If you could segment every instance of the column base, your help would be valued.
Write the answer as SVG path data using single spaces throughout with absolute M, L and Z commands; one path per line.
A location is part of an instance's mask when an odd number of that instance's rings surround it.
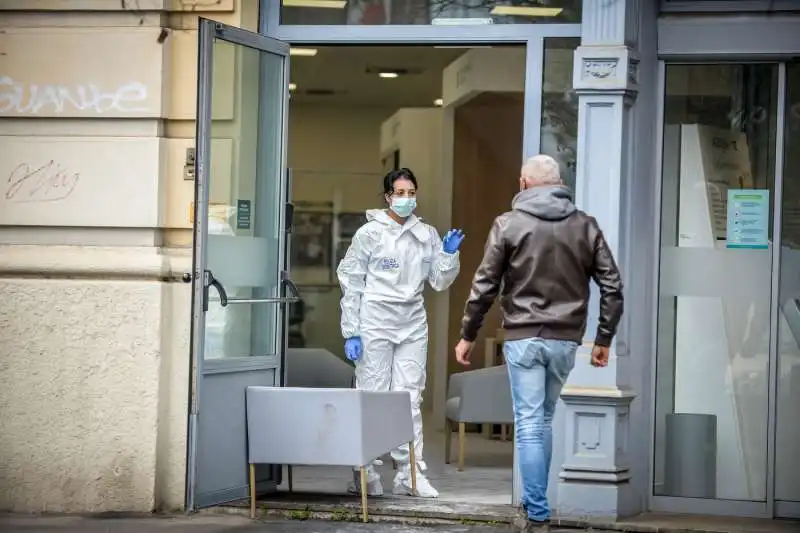
M 596 388 L 567 386 L 561 395 L 566 408 L 565 456 L 558 487 L 558 513 L 560 517 L 581 520 L 589 518 L 614 521 L 635 514 L 639 511 L 639 501 L 630 484 L 631 473 L 628 464 L 628 427 L 629 407 L 635 396 L 632 391 L 615 388 Z
M 617 484 L 590 482 L 561 481 L 558 488 L 558 504 L 557 514 L 558 518 L 565 518 L 577 520 L 596 519 L 614 521 L 635 515 L 640 512 L 638 501 L 631 484 L 626 481 Z

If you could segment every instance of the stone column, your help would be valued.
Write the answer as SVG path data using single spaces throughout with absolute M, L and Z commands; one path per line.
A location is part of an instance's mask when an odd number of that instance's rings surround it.
M 637 47 L 640 0 L 585 0 L 583 4 L 582 41 L 575 53 L 573 84 L 579 99 L 579 122 L 576 202 L 581 209 L 596 217 L 627 281 L 630 229 L 626 221 L 630 205 L 628 196 L 633 158 L 633 110 L 638 94 L 638 64 Z M 583 347 L 579 350 L 575 369 L 562 395 L 564 404 L 563 461 L 559 477 L 557 505 L 559 515 L 572 518 L 597 518 L 614 519 L 639 512 L 641 498 L 631 488 L 631 468 L 628 462 L 630 405 L 635 396 L 630 386 L 628 323 L 631 312 L 628 308 L 619 329 L 608 367 L 599 370 L 588 363 L 597 323 L 598 295 L 595 290 L 592 298 L 588 326 Z

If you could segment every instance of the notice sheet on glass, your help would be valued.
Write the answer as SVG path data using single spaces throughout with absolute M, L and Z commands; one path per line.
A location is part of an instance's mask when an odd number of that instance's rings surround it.
M 763 249 L 768 248 L 769 230 L 769 190 L 755 189 L 729 189 L 727 205 L 728 230 L 727 235 L 727 248 L 735 248 Z

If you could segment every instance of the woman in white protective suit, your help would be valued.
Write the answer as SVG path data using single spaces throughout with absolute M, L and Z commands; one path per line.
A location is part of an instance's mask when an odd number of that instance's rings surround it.
M 387 173 L 383 181 L 383 195 L 389 209 L 367 210 L 367 223 L 358 229 L 346 254 L 338 266 L 337 273 L 342 290 L 341 309 L 341 328 L 345 343 L 346 357 L 355 362 L 356 389 L 378 391 L 398 390 L 410 392 L 417 468 L 416 493 L 412 495 L 408 444 L 393 451 L 391 455 L 399 467 L 394 480 L 393 493 L 433 498 L 439 495 L 424 475 L 422 418 L 420 409 L 426 378 L 428 328 L 423 299 L 425 281 L 436 291 L 446 290 L 455 280 L 460 268 L 458 249 L 465 235 L 459 230 L 450 230 L 442 241 L 435 229 L 415 216 L 417 181 L 410 169 L 404 168 Z M 371 465 L 368 469 L 368 495 L 375 496 L 383 494 L 380 476 Z M 354 481 L 349 487 L 350 492 L 360 492 L 360 485 L 354 472 Z

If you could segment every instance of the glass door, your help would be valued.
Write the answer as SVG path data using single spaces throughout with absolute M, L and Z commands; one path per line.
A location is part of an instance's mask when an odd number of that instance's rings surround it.
M 769 497 L 772 432 L 769 424 L 772 401 L 771 374 L 774 337 L 771 326 L 774 245 L 778 238 L 773 222 L 779 123 L 779 64 L 667 64 L 665 74 L 660 256 L 655 403 L 654 508 L 664 511 L 765 516 Z
M 782 190 L 777 207 L 780 211 L 780 280 L 777 292 L 776 312 L 777 350 L 776 408 L 775 425 L 775 512 L 778 517 L 800 518 L 800 436 L 800 425 L 798 421 L 798 410 L 800 406 L 800 63 L 795 62 L 786 64 L 785 102 L 783 116 L 784 121 Z
M 800 402 L 800 63 L 763 64 L 667 64 L 665 70 L 661 211 L 661 235 L 655 401 L 654 510 L 751 516 L 800 518 L 800 429 L 797 423 L 797 407 Z
M 281 386 L 288 302 L 295 301 L 296 291 L 286 275 L 286 233 L 290 224 L 286 162 L 286 119 L 288 103 L 288 44 L 208 20 L 200 19 L 199 32 L 195 215 L 193 272 L 183 279 L 193 283 L 192 357 L 187 478 L 187 509 L 191 510 L 246 497 L 248 492 L 246 445 L 245 388 L 252 385 Z M 280 468 L 266 467 L 258 471 L 258 491 L 274 490 L 280 481 Z

